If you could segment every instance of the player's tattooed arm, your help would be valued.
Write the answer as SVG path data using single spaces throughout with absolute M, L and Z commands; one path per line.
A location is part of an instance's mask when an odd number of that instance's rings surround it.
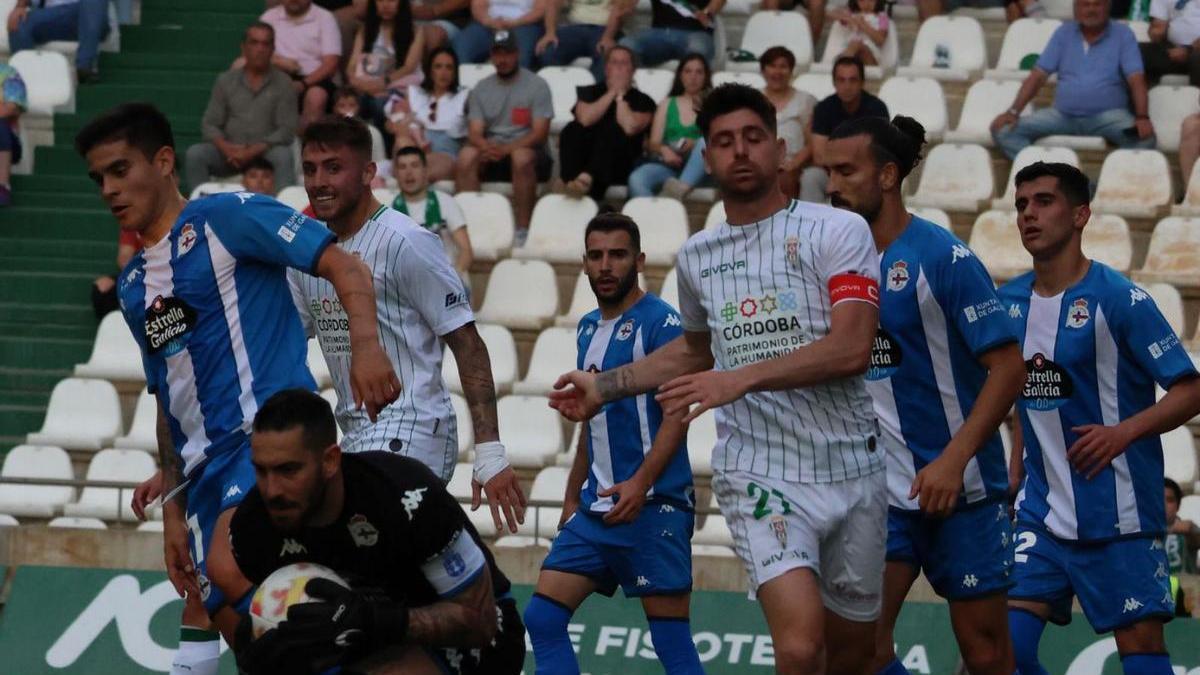
M 162 493 L 164 497 L 177 487 L 183 480 L 182 465 L 174 448 L 169 427 L 166 416 L 159 403 L 157 412 L 156 435 L 158 449 L 160 470 L 162 477 Z
M 713 365 L 713 356 L 711 350 L 711 335 L 707 332 L 693 332 L 689 331 L 634 364 L 626 365 L 611 371 L 602 372 L 596 376 L 596 389 L 601 399 L 605 402 L 653 391 L 666 382 L 678 376 L 710 369 Z
M 427 606 L 410 609 L 407 639 L 417 644 L 453 647 L 484 647 L 492 641 L 498 629 L 497 616 L 489 570 L 485 568 L 476 580 L 459 594 Z
M 496 404 L 496 395 L 489 355 L 486 345 L 479 334 L 473 321 L 443 336 L 455 358 L 464 395 L 470 412 L 476 443 L 490 442 L 499 440 Z

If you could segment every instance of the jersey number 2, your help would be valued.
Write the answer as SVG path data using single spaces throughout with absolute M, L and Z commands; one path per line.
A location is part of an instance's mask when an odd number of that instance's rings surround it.
M 1017 544 L 1015 550 L 1014 560 L 1018 563 L 1024 563 L 1028 561 L 1028 554 L 1022 552 L 1035 546 L 1037 542 L 1037 537 L 1035 533 L 1030 531 L 1022 531 L 1017 534 Z
M 781 492 L 777 490 L 765 488 L 753 482 L 749 482 L 747 486 L 747 493 L 749 497 L 754 498 L 756 494 L 758 495 L 753 514 L 754 520 L 759 520 L 768 514 L 772 513 L 772 509 L 768 502 L 772 494 L 776 496 L 780 506 L 782 514 L 787 514 L 791 512 L 790 504 Z

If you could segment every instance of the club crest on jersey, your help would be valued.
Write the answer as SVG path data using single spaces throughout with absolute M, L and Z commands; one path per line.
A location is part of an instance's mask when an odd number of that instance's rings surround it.
M 887 287 L 889 291 L 900 291 L 905 288 L 910 278 L 907 261 L 901 260 L 896 260 L 890 267 L 887 274 Z
M 1079 298 L 1074 301 L 1068 310 L 1066 324 L 1067 327 L 1076 328 L 1081 328 L 1086 325 L 1090 317 L 1087 300 L 1083 298 Z
M 361 514 L 357 514 L 350 518 L 347 524 L 348 529 L 353 540 L 358 547 L 368 547 L 373 546 L 377 543 L 379 534 L 378 530 Z
M 785 239 L 785 258 L 788 263 L 794 266 L 799 265 L 799 241 L 798 237 L 792 236 Z
M 635 323 L 634 319 L 628 319 L 621 324 L 616 333 L 616 339 L 619 341 L 624 341 L 629 339 L 633 335 Z
M 786 521 L 782 515 L 776 514 L 770 517 L 769 522 L 769 526 L 774 535 L 781 545 L 781 549 L 787 549 L 787 532 Z
M 177 244 L 177 251 L 176 258 L 181 258 L 193 248 L 198 238 L 194 227 L 191 223 L 187 223 L 181 228 Z
M 144 330 L 147 351 L 152 354 L 163 352 L 164 356 L 173 356 L 185 348 L 196 321 L 196 312 L 179 298 L 173 297 L 164 298 L 160 295 L 155 297 L 147 308 L 144 323 Z

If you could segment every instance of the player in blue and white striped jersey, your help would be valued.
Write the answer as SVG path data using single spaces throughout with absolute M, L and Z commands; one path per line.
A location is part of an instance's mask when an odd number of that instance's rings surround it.
M 1018 669 L 1024 675 L 1046 672 L 1037 661 L 1038 644 L 1046 621 L 1069 622 L 1073 594 L 1097 633 L 1113 631 L 1125 674 L 1171 674 L 1162 625 L 1174 615 L 1164 544 L 1163 456 L 1159 436 L 1200 413 L 1200 378 L 1184 348 L 1147 293 L 1111 268 L 1083 256 L 1081 238 L 1090 216 L 1087 178 L 1073 166 L 1038 162 L 1016 175 L 1016 206 L 1022 243 L 1033 257 L 1035 269 L 1000 288 L 1000 297 L 1021 338 L 1028 378 L 1019 402 L 1024 448 L 1024 483 L 1017 501 L 1015 586 L 1010 595 L 1010 623 Z M 1168 393 L 1155 403 L 1155 383 Z
M 626 597 L 640 598 L 646 613 L 655 651 L 668 675 L 703 673 L 690 630 L 691 546 L 694 521 L 693 484 L 681 415 L 668 417 L 650 392 L 606 403 L 585 425 L 566 488 L 561 530 L 543 564 L 535 591 L 525 612 L 525 622 L 535 652 L 536 673 L 550 675 L 580 673 L 567 631 L 570 616 L 585 598 L 596 591 L 610 597 L 620 584 Z M 600 307 L 582 318 L 578 327 L 578 369 L 592 373 L 610 371 L 639 360 L 680 336 L 683 331 L 678 313 L 661 299 L 640 289 L 637 282 L 644 261 L 637 224 L 625 215 L 609 213 L 596 216 L 585 229 L 585 270 Z

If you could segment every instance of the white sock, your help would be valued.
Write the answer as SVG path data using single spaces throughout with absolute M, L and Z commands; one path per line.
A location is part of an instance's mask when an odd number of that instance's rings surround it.
M 217 675 L 220 656 L 220 639 L 218 634 L 214 632 L 196 630 L 184 627 L 181 633 L 181 638 L 178 650 L 173 660 L 170 675 Z

